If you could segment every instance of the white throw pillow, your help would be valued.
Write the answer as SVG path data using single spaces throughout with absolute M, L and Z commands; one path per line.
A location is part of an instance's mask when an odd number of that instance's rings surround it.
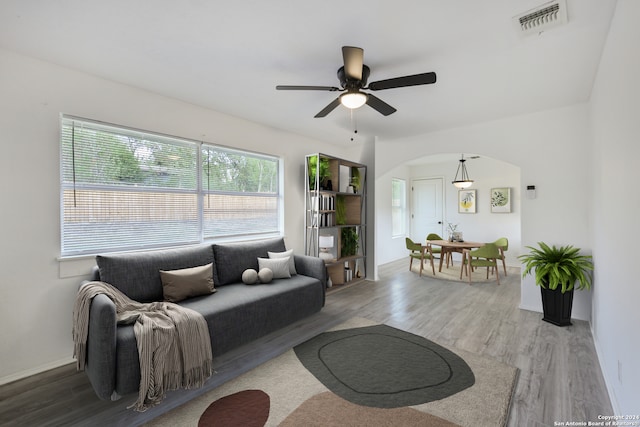
M 289 271 L 291 276 L 298 274 L 295 267 L 295 263 L 293 253 L 293 249 L 291 249 L 284 252 L 268 252 L 269 259 L 273 259 L 289 257 Z
M 289 268 L 289 263 L 290 257 L 286 257 L 284 258 L 277 258 L 273 259 L 269 258 L 258 258 L 259 270 L 266 268 L 272 270 L 274 279 L 281 278 L 290 278 L 291 276 Z

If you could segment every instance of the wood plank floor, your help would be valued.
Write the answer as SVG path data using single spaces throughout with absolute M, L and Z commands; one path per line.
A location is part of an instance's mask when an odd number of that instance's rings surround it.
M 500 287 L 493 282 L 470 285 L 465 283 L 445 281 L 408 271 L 408 261 L 398 261 L 380 267 L 380 281 L 363 283 L 329 294 L 326 307 L 320 313 L 216 360 L 216 372 L 203 389 L 171 392 L 163 404 L 144 413 L 138 413 L 126 408 L 136 399 L 133 395 L 116 402 L 102 401 L 95 396 L 84 373 L 76 373 L 73 365 L 63 367 L 0 387 L 0 426 L 134 426 L 139 425 L 250 369 L 329 328 L 353 317 L 363 317 L 421 335 L 440 343 L 487 356 L 519 368 L 520 374 L 512 405 L 509 426 L 553 426 L 555 421 L 596 421 L 599 414 L 610 415 L 612 411 L 597 359 L 589 326 L 586 322 L 575 321 L 573 326 L 560 328 L 541 321 L 541 314 L 518 309 L 520 298 L 520 279 L 518 269 L 509 269 L 509 276 L 501 278 Z

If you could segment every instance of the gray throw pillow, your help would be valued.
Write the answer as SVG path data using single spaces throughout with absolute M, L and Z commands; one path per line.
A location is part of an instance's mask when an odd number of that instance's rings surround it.
M 296 272 L 294 257 L 293 253 L 293 249 L 291 249 L 284 252 L 274 252 L 268 251 L 268 255 L 270 259 L 282 258 L 289 257 L 289 268 L 290 274 L 291 276 L 296 275 L 297 275 L 297 270 Z
M 160 270 L 160 274 L 163 288 L 164 301 L 178 302 L 190 297 L 192 297 L 209 294 L 216 292 L 213 280 L 213 264 L 183 269 L 166 271 Z
M 289 268 L 289 256 L 284 258 L 278 258 L 274 259 L 268 258 L 258 258 L 259 270 L 266 268 L 272 270 L 274 279 L 281 278 L 290 278 L 291 276 Z

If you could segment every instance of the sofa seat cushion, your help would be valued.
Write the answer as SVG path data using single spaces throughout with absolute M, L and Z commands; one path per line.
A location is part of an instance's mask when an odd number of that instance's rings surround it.
M 324 303 L 324 291 L 323 286 L 318 279 L 302 275 L 298 275 L 288 279 L 274 279 L 270 284 L 246 285 L 240 282 L 216 288 L 216 293 L 187 299 L 180 302 L 179 305 L 195 310 L 204 316 L 208 324 L 214 358 L 229 351 L 288 325 L 321 310 Z M 118 368 L 116 374 L 116 392 L 121 395 L 137 392 L 140 379 L 139 359 L 132 325 L 118 325 L 116 335 L 116 364 Z
M 246 285 L 242 283 L 232 284 L 218 288 L 218 293 L 209 296 L 192 298 L 184 301 L 180 304 L 201 313 L 207 321 L 212 342 L 212 350 L 214 357 L 290 324 L 309 315 L 320 311 L 324 303 L 324 292 L 319 280 L 306 276 L 298 275 L 288 279 L 275 279 L 269 284 Z

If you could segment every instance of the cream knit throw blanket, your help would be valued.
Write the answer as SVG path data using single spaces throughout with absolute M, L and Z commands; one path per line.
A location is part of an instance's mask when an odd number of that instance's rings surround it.
M 161 402 L 169 390 L 200 387 L 213 372 L 211 344 L 206 321 L 200 314 L 190 309 L 168 302 L 139 303 L 130 299 L 116 288 L 104 282 L 91 282 L 80 288 L 74 307 L 73 326 L 74 356 L 77 360 L 77 370 L 84 370 L 88 329 L 89 310 L 92 298 L 99 294 L 104 294 L 112 300 L 116 307 L 117 324 L 134 324 L 134 332 L 137 343 L 141 375 L 138 399 L 132 406 L 139 411 L 143 411 Z

